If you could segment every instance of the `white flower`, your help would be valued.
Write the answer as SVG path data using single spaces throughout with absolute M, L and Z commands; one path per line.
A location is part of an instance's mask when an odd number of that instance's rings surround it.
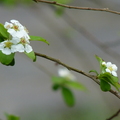
M 104 65 L 108 68 L 104 69 L 107 71 L 105 72 L 108 72 L 114 76 L 117 77 L 117 72 L 116 74 L 117 69 L 118 69 L 116 65 L 111 63 L 112 62 L 106 62 L 108 63 L 103 62 L 102 65 Z
M 24 26 L 19 23 L 19 21 L 15 20 L 11 20 L 11 23 L 5 22 L 4 28 L 5 27 L 7 30 L 9 34 L 10 32 L 10 36 L 11 35 L 14 37 L 18 37 L 19 38 L 23 37 L 23 36 L 28 38 L 29 40 L 30 38 L 28 34 L 28 31 Z
M 4 54 L 8 55 L 12 53 L 19 52 L 25 52 L 29 53 L 33 50 L 31 46 L 29 45 L 30 43 L 29 38 L 30 40 L 29 34 L 28 36 L 28 31 L 23 25 L 18 22 L 20 21 L 14 20 L 9 21 L 12 23 L 5 22 L 4 28 L 5 27 L 6 28 L 8 32 L 11 36 L 11 38 L 8 38 L 12 40 L 8 40 L 0 43 L 0 49 Z
M 74 81 L 75 79 L 76 81 L 76 77 L 72 74 L 70 72 L 67 68 L 59 68 L 58 70 L 58 74 L 59 76 L 67 78 Z
M 9 29 L 13 27 L 13 24 L 11 23 L 5 22 L 4 28 L 5 27 L 7 29 Z
M 0 49 L 2 52 L 3 53 L 7 55 L 11 55 L 9 54 L 14 53 L 10 50 L 13 49 L 13 45 L 12 41 L 8 40 L 1 42 L 0 45 Z
M 15 43 L 16 41 L 16 43 L 17 44 L 13 45 L 12 49 L 13 47 L 12 52 L 25 52 L 29 53 L 33 50 L 31 46 L 29 44 L 29 40 L 24 37 L 20 38 L 15 37 L 15 39 L 14 37 L 11 41 Z

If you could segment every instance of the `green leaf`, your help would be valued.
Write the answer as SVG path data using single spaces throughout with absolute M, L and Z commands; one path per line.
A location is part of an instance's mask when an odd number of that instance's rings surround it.
M 74 81 L 66 81 L 65 84 L 66 86 L 74 88 L 78 90 L 87 90 L 86 87 L 78 82 Z
M 102 62 L 105 61 L 101 59 L 103 58 L 101 58 L 96 55 L 95 56 L 98 61 L 100 65 L 100 69 L 101 73 L 103 73 L 105 68 L 106 67 L 102 65 Z
M 59 16 L 61 16 L 64 12 L 65 9 L 62 7 L 57 7 L 55 11 L 55 13 Z
M 60 87 L 60 85 L 58 84 L 54 84 L 52 87 L 53 90 L 55 91 L 59 89 Z
M 118 77 L 112 76 L 111 76 L 113 81 L 116 82 L 120 81 L 119 80 Z
M 15 59 L 13 57 L 13 60 L 11 61 L 12 62 L 5 66 L 14 66 L 15 64 Z
M 120 90 L 119 91 L 120 88 L 118 84 L 118 77 L 113 76 L 109 73 L 107 72 L 103 74 L 100 74 L 98 77 L 98 79 L 103 80 L 109 83 L 115 87 L 119 92 Z
M 16 54 L 13 53 L 9 55 L 7 55 L 3 54 L 0 50 L 0 62 L 5 65 L 14 65 L 13 61 L 14 59 L 14 55 Z
M 120 93 L 120 83 L 115 83 L 116 90 L 117 89 Z
M 99 63 L 103 62 L 102 58 L 101 58 L 96 55 L 95 56 Z
M 60 77 L 56 76 L 58 77 L 54 76 L 52 78 L 52 82 L 55 84 L 62 86 L 70 87 L 74 88 L 78 90 L 87 90 L 84 85 L 83 85 L 76 81 L 71 81 L 63 77 Z
M 0 33 L 0 42 L 3 42 L 5 39 Z
M 21 119 L 17 116 L 13 115 L 10 114 L 10 115 L 6 113 L 5 115 L 7 119 L 8 120 L 19 120 Z
M 52 82 L 55 84 L 62 84 L 66 82 L 66 79 L 62 77 L 57 77 L 59 76 L 55 77 L 57 76 L 52 76 Z
M 8 33 L 6 28 L 4 28 L 3 24 L 0 23 L 0 32 L 1 36 L 7 39 L 9 38 L 9 33 Z
M 34 63 L 36 60 L 36 56 L 33 50 L 32 53 L 31 51 L 30 53 L 24 52 L 29 58 L 33 60 Z
M 103 73 L 99 74 L 98 79 L 104 79 L 106 82 L 111 81 L 112 77 L 111 79 L 112 75 L 110 73 L 106 72 L 107 73 Z
M 111 88 L 110 84 L 104 80 L 101 80 L 100 83 L 101 90 L 106 92 L 107 90 L 108 92 Z
M 49 42 L 43 38 L 38 36 L 30 36 L 30 40 L 33 41 L 41 41 L 49 45 Z
M 72 107 L 75 103 L 75 100 L 73 94 L 70 89 L 66 88 L 67 87 L 62 87 L 62 92 L 63 98 L 65 102 L 67 105 Z
M 95 75 L 99 75 L 97 71 L 95 70 L 90 70 L 89 73 L 93 72 L 97 74 Z

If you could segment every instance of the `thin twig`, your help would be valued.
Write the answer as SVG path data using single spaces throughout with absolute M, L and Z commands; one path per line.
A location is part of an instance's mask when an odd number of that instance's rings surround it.
M 55 5 L 60 6 L 65 8 L 74 9 L 85 10 L 98 11 L 102 11 L 116 14 L 120 15 L 120 12 L 111 10 L 108 8 L 98 8 L 84 7 L 72 6 L 59 3 L 55 1 L 39 0 L 32 0 L 36 2 L 41 2 Z
M 98 81 L 96 76 L 88 74 L 82 71 L 72 67 L 65 64 L 59 60 L 51 57 L 44 54 L 38 53 L 35 52 L 35 55 L 41 57 L 42 57 L 49 60 L 57 63 L 65 67 L 70 70 L 74 71 L 83 75 L 89 78 L 90 78 L 95 82 L 100 85 L 100 82 Z M 109 92 L 113 94 L 120 99 L 120 95 L 117 95 L 119 94 L 115 91 L 111 89 Z
M 120 114 L 120 108 L 116 113 L 109 118 L 105 120 L 111 120 Z

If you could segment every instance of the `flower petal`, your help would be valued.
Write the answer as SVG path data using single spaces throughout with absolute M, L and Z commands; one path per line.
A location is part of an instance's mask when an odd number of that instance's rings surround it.
M 114 71 L 112 71 L 112 75 L 116 77 L 117 77 L 117 73 Z
M 29 44 L 25 44 L 25 50 L 28 54 L 29 53 L 34 50 L 32 48 Z
M 2 52 L 7 55 L 10 55 L 11 54 L 11 50 L 9 48 L 6 48 L 2 49 Z
M 112 66 L 112 67 L 114 71 L 117 71 L 118 68 L 117 67 L 114 63 Z
M 112 73 L 111 72 L 107 67 L 106 72 Z
M 109 67 L 113 64 L 111 62 L 107 62 L 106 66 Z
M 18 44 L 16 45 L 12 45 L 11 48 L 12 53 L 17 52 L 24 52 L 24 46 L 22 44 Z

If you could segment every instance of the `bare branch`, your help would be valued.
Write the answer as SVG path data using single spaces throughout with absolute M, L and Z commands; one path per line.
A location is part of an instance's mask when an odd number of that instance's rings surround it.
M 116 113 L 109 118 L 105 120 L 111 120 L 120 114 L 120 108 Z
M 102 11 L 111 13 L 120 15 L 120 12 L 111 10 L 108 8 L 98 8 L 84 7 L 80 7 L 67 5 L 59 3 L 55 1 L 39 0 L 32 0 L 36 2 L 41 2 L 55 5 L 60 6 L 65 8 L 74 9 L 84 10 L 97 11 Z
M 57 63 L 65 67 L 70 70 L 74 71 L 83 75 L 89 78 L 90 78 L 95 82 L 100 85 L 100 82 L 98 81 L 96 76 L 88 74 L 82 71 L 72 67 L 65 64 L 59 60 L 51 57 L 44 54 L 38 53 L 35 52 L 35 55 L 41 57 L 42 57 L 49 60 Z M 120 95 L 115 91 L 111 89 L 109 92 L 113 94 L 118 98 L 120 99 Z

